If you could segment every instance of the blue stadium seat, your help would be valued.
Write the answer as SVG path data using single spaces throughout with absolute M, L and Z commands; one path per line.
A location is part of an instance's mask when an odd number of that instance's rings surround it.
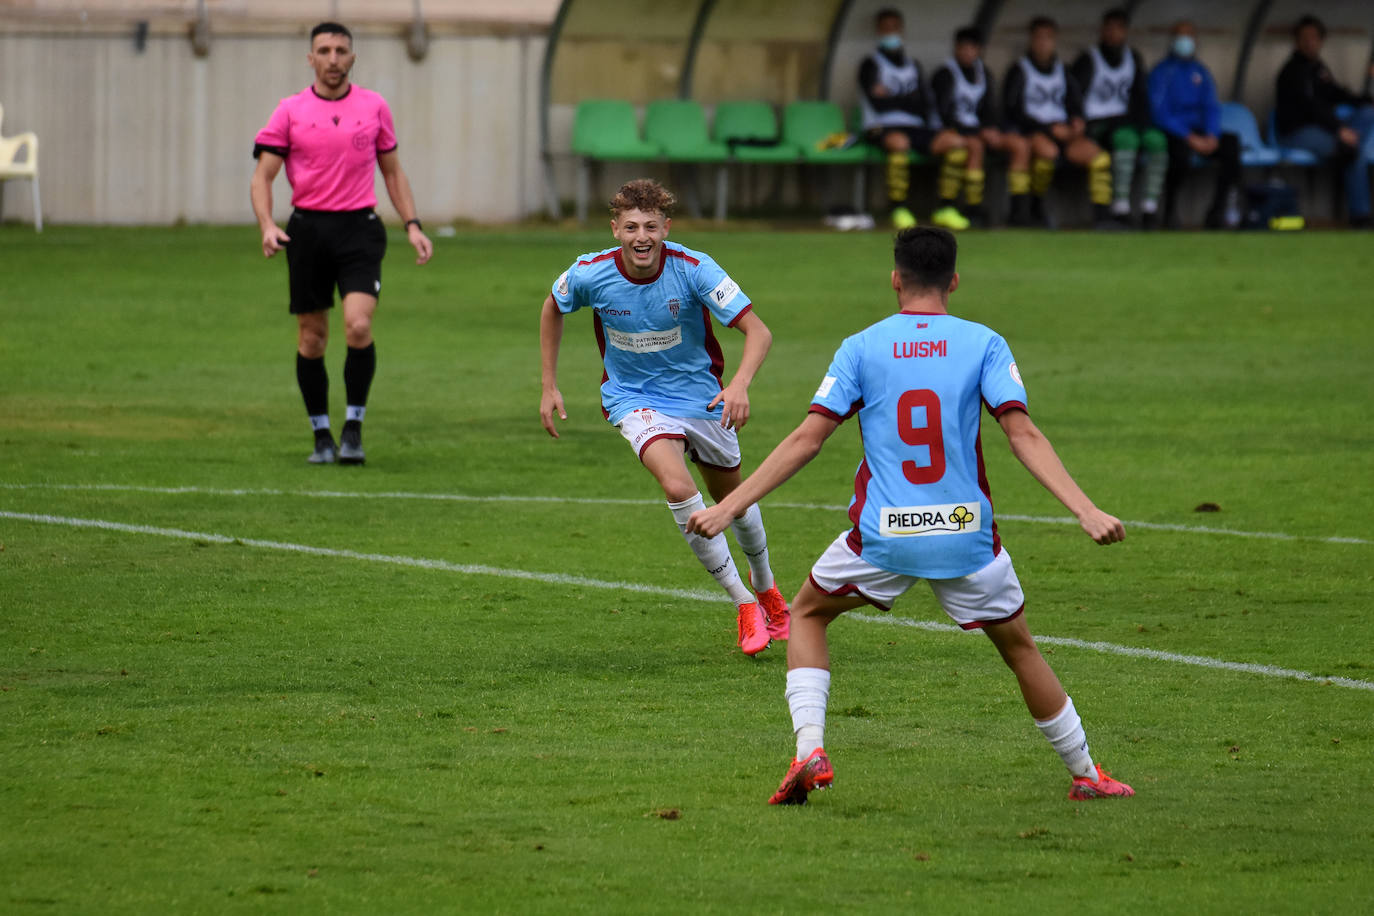
M 1246 166 L 1265 167 L 1277 165 L 1281 160 L 1281 154 L 1277 149 L 1264 142 L 1254 115 L 1243 103 L 1228 102 L 1221 104 L 1221 131 L 1237 134 L 1241 150 L 1241 165 Z
M 1306 167 L 1318 166 L 1321 162 L 1316 155 L 1307 150 L 1282 146 L 1277 140 L 1276 125 L 1276 113 L 1271 110 L 1267 121 L 1266 130 L 1269 142 L 1280 152 L 1282 164 Z

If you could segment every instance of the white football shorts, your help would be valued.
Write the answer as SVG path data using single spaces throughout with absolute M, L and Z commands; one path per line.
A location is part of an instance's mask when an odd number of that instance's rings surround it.
M 678 418 L 665 415 L 651 408 L 635 409 L 623 418 L 617 428 L 642 459 L 643 450 L 653 441 L 663 438 L 685 440 L 687 452 L 697 463 L 723 470 L 736 470 L 740 467 L 741 457 L 736 430 L 722 428 L 718 420 L 697 418 Z
M 988 566 L 964 577 L 926 580 L 948 616 L 963 629 L 977 629 L 987 624 L 1011 620 L 1024 610 L 1024 595 L 1007 550 L 1002 549 Z M 848 543 L 848 531 L 837 537 L 812 567 L 810 578 L 812 585 L 827 595 L 855 594 L 882 610 L 889 610 L 896 599 L 919 581 L 919 577 L 890 572 L 873 566 L 854 553 Z

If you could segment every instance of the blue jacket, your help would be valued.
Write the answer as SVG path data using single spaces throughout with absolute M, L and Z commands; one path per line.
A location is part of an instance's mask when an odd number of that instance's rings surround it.
M 1206 67 L 1194 59 L 1185 59 L 1170 55 L 1158 63 L 1150 73 L 1148 85 L 1153 120 L 1158 127 L 1170 135 L 1183 138 L 1192 133 L 1220 136 L 1221 110 L 1214 81 Z

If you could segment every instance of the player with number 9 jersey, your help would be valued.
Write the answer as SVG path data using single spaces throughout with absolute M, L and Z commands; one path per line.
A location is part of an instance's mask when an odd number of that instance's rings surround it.
M 846 339 L 837 351 L 809 409 L 839 421 L 857 412 L 862 429 L 865 455 L 855 476 L 855 493 L 849 512 L 854 528 L 847 539 L 853 552 L 877 568 L 922 578 L 951 578 L 970 574 L 986 566 L 1001 551 L 982 455 L 979 414 L 985 404 L 995 417 L 1013 408 L 1026 410 L 1026 392 L 1007 343 L 989 327 L 950 315 L 903 311 Z

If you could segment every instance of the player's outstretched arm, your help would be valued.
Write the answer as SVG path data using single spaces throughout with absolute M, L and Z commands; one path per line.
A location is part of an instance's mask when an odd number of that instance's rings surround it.
M 540 319 L 541 385 L 540 417 L 542 425 L 553 438 L 560 438 L 554 424 L 554 411 L 562 421 L 567 419 L 564 403 L 556 382 L 557 364 L 563 332 L 564 316 L 550 294 L 544 302 Z
M 1095 542 L 1105 545 L 1123 540 L 1125 536 L 1124 527 L 1120 520 L 1098 509 L 1071 477 L 1059 458 L 1052 445 L 1024 411 L 1015 408 L 1006 412 L 998 420 L 1008 438 L 1010 447 L 1016 457 L 1044 487 L 1071 511 L 1083 529 Z
M 433 254 L 433 244 L 418 225 L 410 223 L 418 218 L 411 187 L 407 177 L 400 164 L 398 152 L 394 149 L 388 152 L 378 154 L 378 162 L 391 202 L 400 215 L 407 230 L 408 240 L 417 252 L 417 265 L 424 265 Z
M 260 152 L 250 186 L 250 199 L 262 236 L 262 249 L 265 257 L 269 258 L 282 249 L 290 240 L 288 235 L 276 225 L 272 215 L 272 184 L 283 164 L 284 160 L 281 156 L 264 150 Z
M 688 530 L 706 537 L 712 537 L 721 532 L 752 505 L 782 484 L 808 463 L 820 452 L 825 441 L 839 425 L 837 421 L 819 413 L 809 413 L 804 421 L 773 450 L 758 468 L 733 491 L 715 505 L 691 514 L 687 524 Z
M 771 347 L 772 335 L 768 328 L 752 310 L 739 318 L 734 327 L 746 336 L 739 367 L 730 382 L 708 405 L 708 409 L 714 409 L 717 404 L 723 404 L 721 426 L 725 428 L 743 428 L 750 416 L 750 406 L 748 396 L 748 388 Z

